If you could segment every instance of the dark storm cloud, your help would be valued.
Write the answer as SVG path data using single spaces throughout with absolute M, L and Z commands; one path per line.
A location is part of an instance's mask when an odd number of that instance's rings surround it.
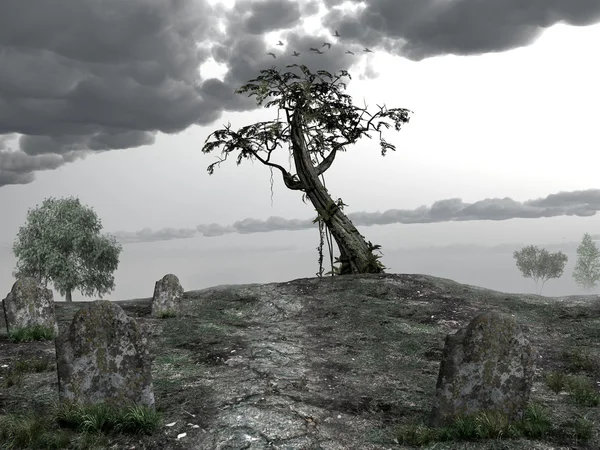
M 0 152 L 0 186 L 33 182 L 35 170 L 52 170 L 73 159 L 64 155 L 73 152 L 92 152 L 131 148 L 154 143 L 156 132 L 176 133 L 194 124 L 207 125 L 220 118 L 224 111 L 245 111 L 257 108 L 255 99 L 233 93 L 235 89 L 258 75 L 261 69 L 295 63 L 306 64 L 312 70 L 322 69 L 336 71 L 349 66 L 351 60 L 343 53 L 316 55 L 307 51 L 310 46 L 322 47 L 324 36 L 305 36 L 299 31 L 287 35 L 285 47 L 265 42 L 263 34 L 273 31 L 292 30 L 307 17 L 318 12 L 319 3 L 281 0 L 240 1 L 229 10 L 222 6 L 211 6 L 202 0 L 109 0 L 102 2 L 88 0 L 1 0 L 0 8 L 0 135 L 19 133 L 12 152 Z M 203 76 L 198 68 L 211 57 L 228 68 L 223 81 Z M 293 50 L 302 51 L 302 58 L 291 57 Z M 270 50 L 278 56 L 277 62 L 268 54 Z
M 333 73 L 350 67 L 363 54 L 363 46 L 385 50 L 416 60 L 443 54 L 467 55 L 508 50 L 532 43 L 545 28 L 561 21 L 573 25 L 589 25 L 600 21 L 600 1 L 596 0 L 369 0 L 362 2 L 365 6 L 353 12 L 336 9 L 343 1 L 248 0 L 237 1 L 234 7 L 211 6 L 203 0 L 0 0 L 0 136 L 18 133 L 13 151 L 7 152 L 0 141 L 0 185 L 31 183 L 37 170 L 52 170 L 89 153 L 130 148 L 152 144 L 158 132 L 177 133 L 194 124 L 210 125 L 228 111 L 249 111 L 257 108 L 254 98 L 234 94 L 234 90 L 259 75 L 260 70 L 274 65 L 283 70 L 287 64 L 306 64 L 312 72 L 322 68 Z M 323 32 L 311 35 L 302 29 L 305 19 L 318 12 L 323 4 L 327 8 Z M 222 80 L 206 77 L 198 68 L 212 58 L 227 69 Z M 264 34 L 277 31 L 285 45 L 264 41 Z M 372 78 L 377 75 L 368 64 L 362 78 Z M 323 50 L 323 55 L 308 51 L 311 47 Z M 332 44 L 331 49 L 323 48 L 324 41 Z M 340 38 L 333 37 L 334 30 L 339 30 Z
M 356 212 L 347 214 L 355 226 L 383 225 L 396 223 L 413 224 L 434 223 L 456 221 L 491 220 L 506 220 L 518 218 L 534 219 L 538 218 L 564 216 L 577 216 L 584 217 L 594 215 L 600 210 L 600 189 L 591 189 L 553 194 L 541 199 L 518 202 L 509 198 L 500 198 L 486 199 L 472 203 L 466 203 L 459 199 L 448 199 L 434 202 L 431 207 L 423 206 L 411 210 L 393 209 L 380 213 Z M 199 225 L 195 229 L 164 229 L 154 232 L 147 228 L 138 232 L 118 232 L 112 234 L 123 243 L 146 242 L 193 237 L 198 233 L 206 237 L 211 237 L 234 233 L 244 234 L 312 229 L 318 226 L 311 221 L 315 218 L 301 219 L 287 219 L 279 217 L 270 217 L 265 220 L 248 218 L 226 226 L 214 223 L 207 225 Z
M 352 12 L 332 8 L 323 20 L 325 26 L 337 28 L 347 42 L 354 42 L 369 46 L 380 46 L 391 52 L 415 61 L 434 56 L 453 54 L 458 55 L 471 55 L 505 51 L 531 44 L 543 33 L 544 29 L 561 22 L 577 26 L 591 25 L 600 22 L 600 1 L 596 0 L 402 0 L 368 0 L 365 7 Z M 340 5 L 346 0 L 324 0 L 329 7 Z

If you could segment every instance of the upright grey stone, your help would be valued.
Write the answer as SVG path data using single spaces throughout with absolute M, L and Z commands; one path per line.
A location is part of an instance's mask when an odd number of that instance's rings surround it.
M 121 307 L 106 300 L 97 300 L 81 308 L 74 316 L 69 328 L 56 339 L 57 364 L 60 400 L 78 404 L 90 404 L 103 403 L 121 407 L 136 403 L 154 407 L 154 398 L 151 371 L 151 361 L 147 338 L 136 320 L 128 316 Z
M 464 328 L 452 335 L 447 334 L 436 389 L 436 394 L 430 420 L 430 426 L 443 426 L 448 424 L 458 415 L 468 415 L 488 410 L 500 411 L 508 415 L 510 420 L 521 418 L 529 399 L 534 375 L 534 354 L 530 344 L 523 334 L 517 322 L 513 317 L 494 311 L 490 311 L 478 315 Z
M 178 277 L 173 274 L 167 274 L 160 280 L 155 283 L 155 286 L 152 303 L 152 316 L 157 317 L 163 314 L 178 314 L 180 311 L 182 298 L 184 291 L 180 284 Z
M 22 278 L 15 282 L 10 292 L 2 302 L 6 325 L 8 334 L 23 328 L 35 326 L 43 326 L 54 330 L 55 334 L 58 334 L 58 325 L 55 318 L 53 295 L 52 291 L 46 288 L 34 278 Z

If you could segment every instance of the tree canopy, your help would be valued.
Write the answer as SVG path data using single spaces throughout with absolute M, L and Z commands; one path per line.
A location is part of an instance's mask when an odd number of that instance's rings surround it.
M 578 258 L 573 272 L 573 276 L 577 284 L 585 289 L 593 289 L 600 279 L 600 251 L 589 233 L 585 233 L 577 250 Z
M 281 170 L 285 184 L 289 189 L 302 190 L 302 184 L 282 167 L 270 161 L 272 153 L 275 149 L 282 146 L 282 142 L 293 142 L 292 119 L 294 113 L 300 114 L 306 127 L 303 131 L 311 137 L 306 144 L 307 150 L 312 153 L 317 153 L 324 157 L 326 152 L 330 152 L 328 156 L 317 168 L 317 175 L 324 173 L 331 165 L 338 150 L 344 151 L 346 145 L 355 143 L 361 136 L 372 137 L 367 133 L 371 130 L 379 132 L 381 152 L 384 157 L 388 149 L 395 150 L 395 146 L 384 140 L 381 133 L 381 126 L 389 128 L 390 124 L 381 119 L 376 125 L 372 122 L 377 118 L 393 120 L 396 131 L 400 131 L 402 124 L 408 123 L 410 110 L 403 108 L 386 109 L 385 105 L 375 114 L 370 114 L 366 109 L 354 106 L 350 95 L 341 92 L 340 87 L 346 88 L 346 83 L 340 81 L 342 77 L 352 78 L 345 69 L 335 76 L 324 70 L 313 73 L 304 65 L 291 64 L 286 67 L 299 67 L 305 76 L 302 77 L 293 72 L 280 73 L 275 67 L 267 70 L 260 70 L 262 74 L 234 92 L 239 93 L 249 92 L 248 96 L 256 96 L 257 105 L 262 105 L 267 97 L 275 98 L 265 104 L 265 109 L 276 104 L 279 112 L 284 109 L 288 124 L 285 128 L 279 118 L 275 121 L 261 122 L 241 128 L 238 132 L 232 132 L 229 124 L 223 129 L 214 132 L 207 138 L 202 151 L 206 154 L 223 145 L 222 153 L 225 157 L 207 167 L 209 174 L 214 173 L 214 166 L 223 162 L 232 151 L 240 150 L 237 159 L 238 166 L 244 158 L 255 158 L 264 164 Z M 371 117 L 361 126 L 365 113 Z M 259 152 L 266 152 L 266 158 L 261 157 Z M 331 134 L 325 138 L 325 133 Z
M 78 289 L 84 296 L 103 295 L 113 290 L 115 286 L 113 272 L 117 269 L 122 248 L 113 236 L 100 236 L 101 222 L 93 210 L 81 204 L 78 198 L 57 199 L 50 197 L 34 209 L 29 209 L 27 215 L 27 223 L 20 227 L 13 246 L 13 252 L 18 261 L 13 274 L 16 278 L 31 277 L 47 286 L 48 281 L 52 281 L 56 290 L 70 302 L 73 289 Z
M 563 274 L 568 258 L 563 252 L 550 253 L 545 249 L 541 249 L 535 246 L 531 245 L 523 248 L 519 251 L 515 251 L 513 255 L 516 260 L 517 267 L 525 278 L 532 278 L 536 285 L 536 293 L 541 294 L 545 282 L 551 278 L 559 278 Z M 538 293 L 537 291 L 538 281 L 543 281 Z

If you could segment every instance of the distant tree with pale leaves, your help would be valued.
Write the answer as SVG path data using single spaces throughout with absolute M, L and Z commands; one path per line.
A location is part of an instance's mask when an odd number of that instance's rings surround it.
M 573 277 L 578 285 L 583 288 L 588 290 L 593 289 L 598 281 L 600 281 L 600 251 L 589 233 L 585 233 L 581 242 L 577 250 L 577 261 L 573 273 Z
M 565 266 L 569 258 L 561 251 L 553 253 L 548 252 L 546 249 L 541 249 L 535 246 L 531 245 L 514 252 L 513 256 L 516 261 L 517 267 L 525 278 L 532 278 L 536 286 L 536 293 L 541 294 L 545 282 L 551 278 L 559 278 L 563 274 Z M 538 293 L 537 287 L 540 280 L 542 283 Z

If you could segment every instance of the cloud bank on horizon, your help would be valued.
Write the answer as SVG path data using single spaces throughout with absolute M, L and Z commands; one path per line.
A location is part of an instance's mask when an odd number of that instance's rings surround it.
M 397 223 L 408 224 L 481 220 L 505 220 L 517 218 L 538 218 L 564 216 L 576 216 L 585 217 L 595 215 L 600 209 L 600 189 L 589 189 L 551 194 L 544 198 L 518 202 L 509 198 L 490 198 L 471 203 L 465 203 L 459 198 L 441 200 L 433 203 L 431 207 L 423 206 L 411 210 L 391 209 L 384 212 L 356 212 L 347 214 L 355 226 L 385 225 Z M 272 216 L 265 220 L 249 218 L 225 226 L 214 223 L 198 225 L 195 229 L 191 228 L 185 229 L 165 228 L 154 232 L 148 228 L 135 232 L 119 231 L 111 234 L 123 244 L 194 238 L 198 233 L 208 238 L 233 233 L 246 234 L 282 231 L 306 230 L 316 228 L 317 224 L 312 223 L 313 218 L 305 219 L 288 219 Z
M 356 1 L 329 0 L 300 2 L 283 0 L 238 0 L 231 9 L 202 0 L 53 0 L 1 0 L 0 9 L 0 187 L 34 182 L 36 171 L 51 170 L 94 153 L 138 147 L 154 143 L 157 132 L 177 133 L 193 125 L 208 125 L 219 119 L 225 111 L 250 111 L 258 108 L 254 99 L 233 92 L 275 61 L 267 52 L 274 52 L 279 68 L 292 63 L 306 64 L 312 72 L 320 69 L 336 72 L 350 67 L 367 47 L 417 61 L 440 55 L 470 55 L 506 51 L 531 44 L 549 27 L 560 22 L 583 27 L 600 22 L 599 0 L 460 0 L 374 0 Z M 199 67 L 211 58 L 228 68 L 223 79 L 202 77 Z M 322 34 L 309 33 L 301 27 L 305 19 L 319 13 L 325 7 Z M 434 216 L 465 208 L 458 200 L 448 200 L 435 207 Z M 279 31 L 287 43 L 282 47 L 264 40 L 264 34 Z M 320 55 L 307 49 L 321 47 L 324 40 L 334 43 Z M 240 228 L 264 226 L 245 221 Z M 350 10 L 341 7 L 349 3 L 360 7 Z M 384 220 L 373 215 L 364 220 Z

